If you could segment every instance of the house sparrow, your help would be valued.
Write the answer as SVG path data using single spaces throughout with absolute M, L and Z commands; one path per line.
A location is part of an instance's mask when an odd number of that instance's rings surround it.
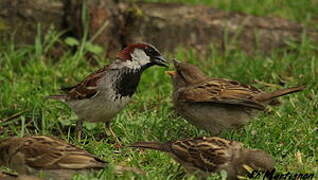
M 29 175 L 38 176 L 42 172 L 49 178 L 60 180 L 68 180 L 75 174 L 83 174 L 95 170 L 101 170 L 108 166 L 108 163 L 82 149 L 58 139 L 52 137 L 42 136 L 32 136 L 23 138 L 15 137 L 0 140 L 0 166 L 2 165 L 10 168 L 22 175 Z M 131 171 L 140 174 L 144 173 L 142 171 L 136 168 L 125 167 L 119 166 L 115 166 L 114 171 L 119 174 L 123 171 Z
M 153 45 L 142 43 L 137 44 L 131 44 L 119 52 L 116 60 L 112 63 L 87 76 L 85 79 L 75 86 L 67 88 L 63 88 L 66 94 L 49 96 L 51 98 L 59 100 L 65 103 L 71 107 L 79 117 L 79 120 L 76 125 L 76 131 L 80 138 L 83 121 L 96 122 L 104 122 L 111 134 L 113 136 L 117 139 L 110 127 L 110 123 L 113 117 L 127 105 L 136 90 L 141 77 L 142 72 L 148 68 L 155 65 L 167 67 L 167 61 L 163 58 L 158 50 Z
M 228 180 L 234 180 L 238 179 L 237 176 L 243 176 L 250 172 L 246 167 L 250 167 L 254 170 L 264 171 L 274 169 L 274 162 L 271 156 L 261 150 L 244 148 L 242 143 L 231 141 L 216 137 L 201 137 L 197 138 L 192 138 L 164 143 L 154 142 L 138 142 L 131 145 L 128 147 L 145 148 L 157 150 L 168 153 L 179 163 L 185 168 L 188 173 L 193 173 L 200 177 L 207 177 L 210 173 L 219 172 L 223 170 L 227 172 Z
M 5 172 L 0 172 L 0 180 L 40 180 L 42 179 L 33 176 L 29 176 L 23 175 L 20 176 L 13 174 Z
M 175 71 L 166 72 L 172 77 L 174 89 L 173 98 L 174 107 L 178 113 L 195 126 L 208 130 L 213 134 L 216 135 L 222 132 L 222 130 L 230 128 L 237 128 L 247 123 L 252 117 L 256 116 L 257 112 L 265 110 L 266 105 L 278 105 L 279 101 L 275 98 L 288 94 L 304 90 L 304 87 L 299 87 L 282 89 L 269 93 L 263 91 L 252 86 L 241 84 L 240 82 L 232 80 L 217 78 L 209 78 L 197 67 L 191 64 L 174 61 Z

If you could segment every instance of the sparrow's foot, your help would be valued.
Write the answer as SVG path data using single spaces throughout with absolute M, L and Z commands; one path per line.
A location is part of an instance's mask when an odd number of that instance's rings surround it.
M 77 140 L 81 140 L 82 132 L 83 124 L 83 120 L 78 120 L 76 123 L 75 131 L 75 135 L 77 138 Z
M 110 134 L 118 145 L 121 146 L 121 143 L 114 132 L 113 131 L 111 127 L 111 123 L 107 122 L 105 124 L 105 132 L 107 136 Z

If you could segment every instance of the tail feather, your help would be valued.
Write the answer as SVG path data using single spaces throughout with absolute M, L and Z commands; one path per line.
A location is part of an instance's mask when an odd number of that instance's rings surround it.
M 170 147 L 169 144 L 165 144 L 157 142 L 138 142 L 134 143 L 128 146 L 128 147 L 141 148 L 150 149 L 157 150 L 165 152 L 169 152 L 170 151 Z
M 267 93 L 261 94 L 261 95 L 257 97 L 257 100 L 262 102 L 267 101 L 273 100 L 273 99 L 278 97 L 281 96 L 297 92 L 304 90 L 306 88 L 303 86 L 298 87 L 288 88 L 277 90 L 271 93 Z

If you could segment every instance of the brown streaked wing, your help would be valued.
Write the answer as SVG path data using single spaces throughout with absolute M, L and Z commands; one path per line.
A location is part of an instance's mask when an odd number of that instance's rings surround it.
M 222 166 L 228 163 L 231 159 L 232 153 L 231 155 L 230 148 L 230 141 L 215 137 L 203 137 L 202 142 L 199 142 L 197 146 L 200 152 L 200 156 L 202 163 L 203 161 L 202 166 L 205 170 L 210 172 L 214 171 L 221 166 Z
M 260 110 L 264 110 L 265 106 L 255 100 L 254 96 L 262 92 L 256 88 L 251 86 L 240 84 L 239 82 L 235 81 L 220 79 L 211 79 L 211 80 L 185 88 L 179 89 L 179 97 L 180 101 L 198 103 L 207 102 L 225 104 L 239 105 L 248 107 Z
M 76 85 L 71 87 L 63 88 L 62 89 L 67 95 L 68 96 L 68 100 L 77 100 L 82 99 L 89 98 L 93 96 L 97 93 L 97 84 L 100 79 L 104 76 L 106 71 L 109 66 L 108 64 L 107 66 L 106 66 L 87 76 L 86 78 Z
M 20 151 L 25 154 L 26 162 L 29 166 L 34 168 L 49 169 L 74 169 L 97 168 L 102 169 L 106 165 L 105 161 L 99 159 L 86 151 L 79 148 L 73 145 L 69 144 L 57 139 L 43 136 L 30 137 L 26 140 L 25 144 Z
M 195 144 L 192 143 L 191 139 L 187 140 L 181 140 L 171 143 L 171 152 L 177 157 L 183 161 L 190 162 L 192 163 L 196 159 L 198 159 L 199 155 L 196 148 L 195 149 Z
M 173 154 L 181 160 L 190 163 L 195 167 L 200 169 L 203 171 L 214 172 L 220 166 L 230 161 L 231 157 L 227 151 L 228 147 L 228 142 L 222 139 L 218 138 L 209 138 L 204 137 L 200 138 L 190 139 L 178 141 L 172 144 L 172 150 Z

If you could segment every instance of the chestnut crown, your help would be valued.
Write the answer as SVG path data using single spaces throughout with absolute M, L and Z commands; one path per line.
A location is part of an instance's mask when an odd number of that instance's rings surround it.
M 119 52 L 117 55 L 117 58 L 123 61 L 126 61 L 126 65 L 131 68 L 149 67 L 153 65 L 163 66 L 165 67 L 169 66 L 166 64 L 168 64 L 166 60 L 161 54 L 153 45 L 145 43 L 138 43 L 134 44 L 130 44 Z

